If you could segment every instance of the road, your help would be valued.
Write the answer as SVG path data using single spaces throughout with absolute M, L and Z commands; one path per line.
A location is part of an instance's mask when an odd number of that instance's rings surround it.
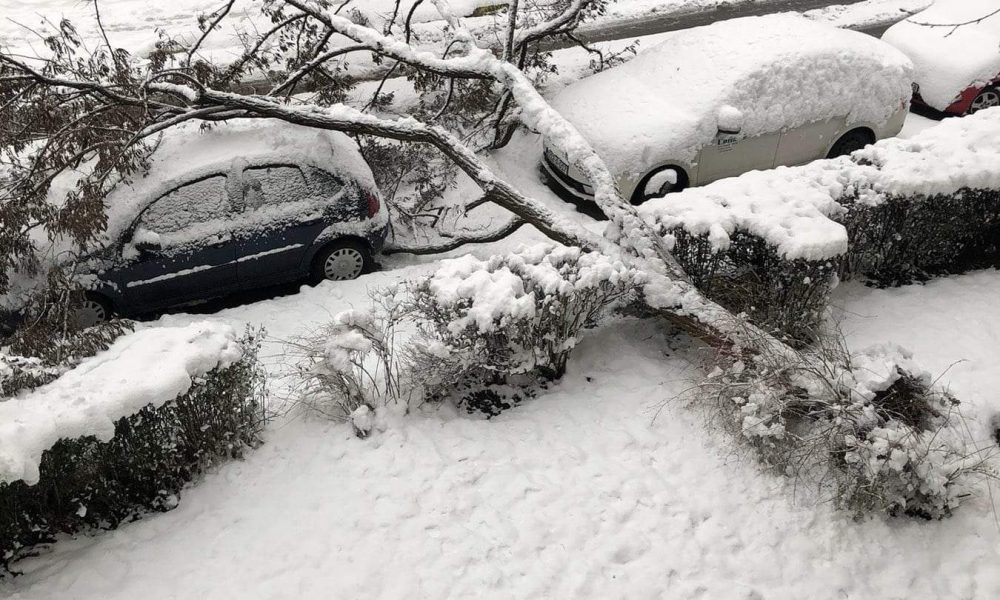
M 651 12 L 637 15 L 631 18 L 621 18 L 616 20 L 602 19 L 584 25 L 577 30 L 576 36 L 583 41 L 589 43 L 633 38 L 706 25 L 718 21 L 741 17 L 756 16 L 790 11 L 803 12 L 827 7 L 835 4 L 844 5 L 864 4 L 864 0 L 850 0 L 835 2 L 828 0 L 752 0 L 748 2 L 734 2 L 713 6 L 659 13 Z M 906 14 L 901 12 L 895 20 L 858 28 L 863 32 L 878 36 L 893 23 L 905 18 Z M 572 45 L 568 40 L 564 40 L 563 46 Z

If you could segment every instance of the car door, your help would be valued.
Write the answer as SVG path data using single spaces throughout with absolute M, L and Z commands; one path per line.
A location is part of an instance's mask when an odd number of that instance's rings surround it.
M 332 214 L 347 190 L 338 180 L 328 173 L 291 164 L 271 164 L 246 167 L 242 174 L 243 210 L 239 217 L 237 249 L 237 270 L 240 286 L 253 287 L 272 282 L 287 281 L 304 275 L 309 266 L 303 263 L 309 248 L 324 229 L 334 221 Z
M 781 133 L 774 166 L 792 166 L 804 164 L 820 158 L 825 158 L 828 149 L 836 140 L 837 133 L 844 128 L 845 119 L 839 118 L 814 121 L 801 126 L 789 129 Z
M 138 218 L 123 248 L 124 264 L 118 275 L 127 303 L 135 310 L 152 309 L 221 295 L 236 289 L 236 251 L 231 232 L 231 210 L 227 195 L 226 175 L 216 174 L 186 183 L 165 194 L 148 206 Z
M 780 137 L 779 133 L 767 133 L 756 136 L 747 136 L 742 133 L 719 131 L 711 144 L 702 148 L 699 155 L 697 171 L 697 184 L 702 185 L 720 179 L 739 175 L 752 170 L 769 169 L 773 167 Z

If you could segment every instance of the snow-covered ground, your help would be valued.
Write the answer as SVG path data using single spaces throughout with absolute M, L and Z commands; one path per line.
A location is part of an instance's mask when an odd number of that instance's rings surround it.
M 500 598 L 987 599 L 1000 595 L 1000 534 L 987 496 L 968 502 L 955 517 L 939 522 L 869 520 L 861 523 L 797 493 L 789 482 L 763 473 L 733 452 L 725 435 L 707 426 L 699 410 L 676 399 L 698 375 L 690 363 L 692 349 L 654 322 L 630 321 L 593 332 L 572 358 L 566 378 L 546 394 L 489 422 L 439 409 L 426 409 L 361 442 L 347 426 L 309 419 L 285 421 L 270 429 L 267 444 L 243 461 L 224 466 L 186 493 L 178 509 L 93 538 L 61 542 L 53 553 L 18 564 L 28 573 L 0 587 L 10 599 L 325 598 Z M 1000 291 L 1000 272 L 986 271 L 889 291 L 845 285 L 838 297 L 849 341 L 859 345 L 889 340 L 905 343 L 968 404 L 967 414 L 983 416 L 1000 407 L 991 393 L 1000 383 L 994 361 L 1000 353 L 1000 323 L 993 308 Z M 412 268 L 225 311 L 215 318 L 231 323 L 264 322 L 278 338 L 306 331 L 313 320 L 362 301 L 366 287 L 417 274 Z

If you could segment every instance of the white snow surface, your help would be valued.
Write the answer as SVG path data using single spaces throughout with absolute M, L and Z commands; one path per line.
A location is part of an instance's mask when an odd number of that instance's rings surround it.
M 953 103 L 964 90 L 971 86 L 981 86 L 1000 76 L 1000 11 L 1000 0 L 937 0 L 931 7 L 891 27 L 883 34 L 882 39 L 898 48 L 911 58 L 915 66 L 914 81 L 919 84 L 921 97 L 931 107 L 943 110 Z M 988 16 L 981 21 L 956 27 L 942 26 L 927 26 L 927 24 L 945 25 L 965 23 Z
M 849 122 L 882 123 L 910 99 L 911 63 L 902 53 L 870 36 L 840 29 L 790 13 L 728 20 L 706 26 L 672 33 L 665 41 L 642 52 L 624 65 L 593 75 L 565 88 L 551 99 L 554 107 L 573 123 L 616 173 L 639 175 L 654 166 L 650 149 L 655 148 L 657 157 L 670 156 L 677 160 L 692 160 L 701 147 L 711 142 L 717 134 L 720 108 L 729 121 L 734 108 L 742 112 L 742 132 L 748 136 L 795 127 L 809 122 L 846 116 Z
M 359 441 L 349 425 L 298 419 L 270 428 L 266 444 L 243 461 L 224 465 L 184 493 L 178 508 L 94 537 L 60 541 L 51 553 L 17 563 L 27 574 L 0 584 L 0 595 L 13 600 L 111 600 L 200 598 L 283 599 L 537 598 L 870 599 L 987 600 L 1000 594 L 1000 576 L 995 563 L 1000 537 L 988 497 L 971 498 L 953 518 L 935 522 L 873 519 L 859 522 L 825 504 L 816 505 L 786 480 L 762 473 L 754 462 L 733 453 L 728 437 L 707 424 L 699 409 L 674 399 L 700 376 L 684 346 L 671 350 L 670 335 L 654 322 L 637 320 L 599 330 L 586 336 L 570 361 L 566 378 L 535 399 L 488 422 L 443 410 L 419 411 Z M 838 301 L 852 348 L 898 340 L 963 400 L 963 413 L 976 418 L 995 412 L 1000 378 L 994 358 L 1000 350 L 1000 326 L 995 309 L 1000 273 L 988 271 L 895 290 L 842 286 Z M 224 311 L 214 318 L 238 327 L 247 322 L 267 324 L 273 337 L 286 340 L 350 306 L 365 306 L 366 289 L 423 273 L 421 268 L 374 274 L 342 285 L 324 284 L 296 295 Z M 280 364 L 276 352 L 264 352 L 272 370 Z M 193 318 L 181 314 L 165 320 L 173 324 Z M 973 428 L 972 435 L 984 440 L 986 428 Z
M 159 406 L 185 393 L 195 379 L 218 367 L 225 367 L 240 359 L 242 352 L 232 328 L 220 322 L 203 321 L 180 327 L 162 327 L 143 329 L 119 338 L 109 349 L 90 358 L 49 384 L 23 395 L 0 401 L 0 483 L 22 480 L 31 485 L 38 482 L 41 454 L 60 439 L 71 439 L 91 435 L 106 441 L 114 435 L 114 421 L 133 414 L 146 405 Z
M 1000 183 L 1000 109 L 995 107 L 961 119 L 949 119 L 919 132 L 908 139 L 892 138 L 883 140 L 853 154 L 860 164 L 847 157 L 818 161 L 799 167 L 781 167 L 767 171 L 756 171 L 648 201 L 638 209 L 645 218 L 660 225 L 664 231 L 680 226 L 696 235 L 708 235 L 715 248 L 727 248 L 732 234 L 738 229 L 765 239 L 787 258 L 824 259 L 844 253 L 848 246 L 846 229 L 832 219 L 846 210 L 836 201 L 849 193 L 857 193 L 860 201 L 875 204 L 890 196 L 927 196 L 953 193 L 963 188 L 996 189 Z

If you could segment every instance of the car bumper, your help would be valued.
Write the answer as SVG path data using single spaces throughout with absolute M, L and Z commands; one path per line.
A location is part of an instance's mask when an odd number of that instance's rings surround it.
M 562 173 L 551 164 L 547 158 L 543 155 L 541 166 L 546 176 L 547 182 L 550 187 L 556 188 L 557 193 L 562 192 L 570 195 L 576 198 L 592 202 L 595 199 L 593 193 L 589 191 L 589 186 Z
M 379 253 L 383 248 L 389 232 L 390 226 L 388 220 L 383 226 L 368 232 L 365 237 L 372 250 L 373 254 Z

